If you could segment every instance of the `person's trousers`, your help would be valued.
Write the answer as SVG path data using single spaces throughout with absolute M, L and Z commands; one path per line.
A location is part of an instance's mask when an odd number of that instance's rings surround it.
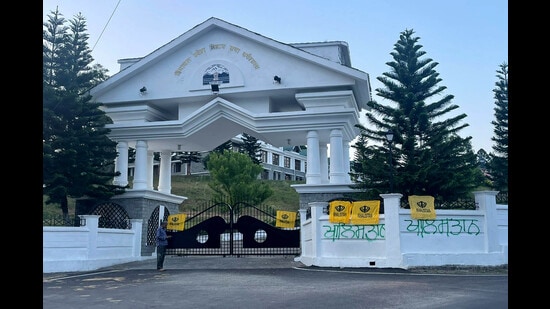
M 157 246 L 157 269 L 163 269 L 163 267 L 165 256 L 166 250 L 166 246 Z

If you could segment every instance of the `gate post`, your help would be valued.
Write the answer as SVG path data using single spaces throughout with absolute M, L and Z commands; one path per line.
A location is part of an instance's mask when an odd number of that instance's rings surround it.
M 230 211 L 230 218 L 229 227 L 230 233 L 229 237 L 230 249 L 230 254 L 232 257 L 234 249 L 234 247 L 233 249 L 234 239 L 234 234 L 233 230 L 234 220 L 234 211 L 232 206 L 228 204 L 226 204 L 228 207 Z
M 384 200 L 384 219 L 386 233 L 385 237 L 386 247 L 386 267 L 402 267 L 403 263 L 403 259 L 401 249 L 401 238 L 399 226 L 399 218 L 400 200 L 403 195 L 399 193 L 391 193 L 387 194 L 379 194 Z

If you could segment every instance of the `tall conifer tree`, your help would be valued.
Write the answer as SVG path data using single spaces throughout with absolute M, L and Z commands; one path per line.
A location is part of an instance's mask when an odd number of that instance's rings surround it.
M 106 70 L 99 65 L 89 66 L 93 61 L 87 42 L 88 38 L 85 18 L 79 13 L 65 27 L 66 21 L 57 9 L 48 16 L 48 21 L 44 23 L 43 42 L 43 192 L 47 197 L 46 203 L 58 203 L 64 216 L 68 220 L 68 198 L 88 197 L 105 200 L 124 191 L 124 187 L 112 185 L 113 177 L 120 173 L 114 171 L 114 161 L 116 157 L 116 143 L 110 140 L 107 135 L 110 131 L 105 125 L 113 122 L 100 108 L 101 103 L 92 102 L 88 90 L 99 82 L 106 79 Z
M 438 63 L 429 58 L 423 58 L 426 54 L 419 43 L 419 37 L 414 36 L 414 30 L 406 30 L 401 33 L 391 55 L 394 60 L 386 63 L 390 67 L 390 71 L 377 78 L 385 87 L 376 89 L 377 95 L 387 100 L 391 105 L 384 105 L 374 101 L 367 102 L 371 110 L 365 114 L 372 127 L 358 126 L 367 139 L 381 145 L 371 150 L 378 153 L 377 158 L 386 158 L 385 170 L 380 168 L 381 162 L 377 160 L 364 162 L 364 168 L 369 175 L 368 180 L 372 183 L 385 186 L 385 191 L 388 191 L 390 178 L 393 178 L 394 191 L 403 194 L 405 199 L 410 195 L 431 195 L 440 200 L 454 200 L 466 196 L 479 184 L 482 177 L 476 163 L 476 157 L 471 146 L 471 137 L 461 138 L 457 133 L 469 124 L 461 123 L 467 114 L 444 118 L 449 113 L 460 107 L 450 103 L 455 96 L 443 94 L 447 87 L 439 85 L 441 79 L 435 69 Z M 391 147 L 392 161 L 390 166 L 389 156 L 382 156 L 389 153 L 390 147 L 386 140 L 386 133 L 390 129 L 394 135 Z M 388 177 L 388 171 L 393 167 L 393 177 Z
M 260 158 L 259 160 L 260 154 L 261 146 L 257 138 L 246 133 L 242 133 L 241 141 L 244 143 L 239 146 L 239 152 L 243 153 L 249 156 L 251 159 L 255 164 L 259 164 L 261 163 Z
M 491 154 L 490 177 L 493 182 L 493 188 L 502 191 L 508 191 L 508 64 L 505 62 L 500 65 L 496 75 L 498 80 L 495 84 L 496 86 L 493 91 L 494 92 L 495 104 L 494 112 L 495 119 L 491 122 L 494 126 L 494 135 L 492 139 L 495 143 L 492 148 L 494 152 Z
M 187 152 L 176 152 L 173 156 L 175 159 L 180 160 L 182 164 L 186 164 L 187 168 L 186 175 L 191 175 L 191 168 L 192 162 L 200 162 L 202 161 L 202 157 L 201 153 L 194 151 L 189 152 L 185 151 Z

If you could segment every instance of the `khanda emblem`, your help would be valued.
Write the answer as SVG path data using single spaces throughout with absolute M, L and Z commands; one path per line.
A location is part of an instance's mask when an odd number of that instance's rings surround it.
M 289 215 L 287 214 L 282 214 L 281 218 L 285 220 L 289 218 Z
M 366 205 L 364 205 L 360 207 L 359 210 L 364 213 L 368 213 L 370 209 L 370 207 Z
M 341 212 L 345 209 L 345 206 L 341 205 L 337 205 L 335 208 L 336 211 Z
M 427 203 L 423 201 L 419 201 L 416 203 L 418 207 L 423 208 L 425 208 L 427 205 Z
M 172 217 L 171 220 L 172 218 L 172 222 L 176 222 L 179 221 L 179 217 L 175 216 L 177 217 Z

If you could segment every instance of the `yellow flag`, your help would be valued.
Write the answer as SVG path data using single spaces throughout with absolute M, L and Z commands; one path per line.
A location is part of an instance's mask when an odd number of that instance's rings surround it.
M 436 215 L 434 205 L 434 197 L 430 196 L 421 196 L 413 195 L 408 197 L 411 213 L 411 219 L 435 219 Z
M 290 228 L 294 228 L 295 226 L 296 216 L 296 212 L 285 211 L 277 210 L 276 228 L 277 227 Z
M 184 225 L 186 218 L 186 214 L 182 213 L 178 213 L 180 214 L 169 215 L 167 219 L 168 223 L 167 228 L 167 230 L 184 231 Z
M 352 203 L 351 218 L 351 224 L 359 225 L 378 224 L 379 220 L 380 200 L 368 200 L 366 201 L 356 201 Z
M 343 223 L 348 224 L 350 220 L 351 203 L 353 202 L 336 200 L 329 203 L 330 209 L 329 218 L 329 222 L 334 223 Z

